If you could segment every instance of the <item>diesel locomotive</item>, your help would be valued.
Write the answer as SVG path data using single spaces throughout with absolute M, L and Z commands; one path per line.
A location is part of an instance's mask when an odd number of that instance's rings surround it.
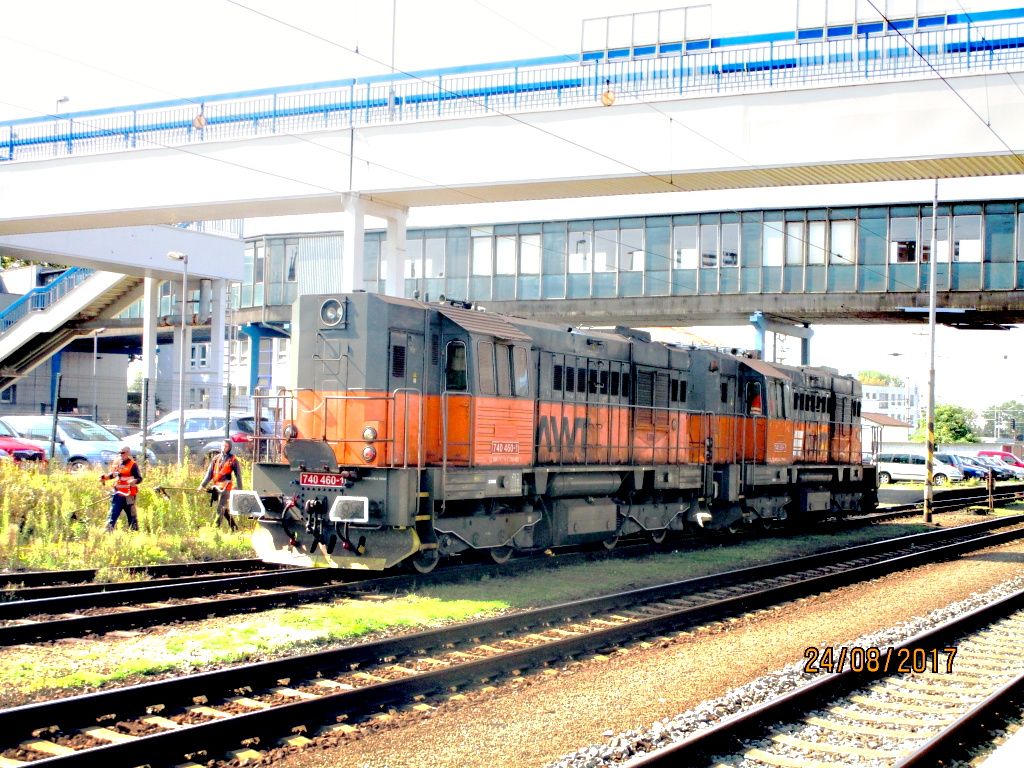
M 505 562 L 514 552 L 599 542 L 610 548 L 622 537 L 643 535 L 658 543 L 670 533 L 836 516 L 875 507 L 875 471 L 861 462 L 861 384 L 828 368 L 785 366 L 726 351 L 653 342 L 647 333 L 625 328 L 596 332 L 479 311 L 462 302 L 430 303 L 359 292 L 342 295 L 303 296 L 294 303 L 292 321 L 292 390 L 260 400 L 259 408 L 272 411 L 282 428 L 258 445 L 251 489 L 232 493 L 231 513 L 255 518 L 254 547 L 264 560 L 304 565 L 383 570 L 406 562 L 427 573 L 444 557 L 485 549 L 496 562 Z

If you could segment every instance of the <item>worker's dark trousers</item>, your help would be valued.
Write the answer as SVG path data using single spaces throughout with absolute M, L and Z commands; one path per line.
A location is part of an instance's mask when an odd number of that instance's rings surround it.
M 131 530 L 138 530 L 138 524 L 135 509 L 135 499 L 118 493 L 114 493 L 112 498 L 111 507 L 106 527 L 107 531 L 113 531 L 116 523 L 122 511 L 124 512 L 128 525 Z

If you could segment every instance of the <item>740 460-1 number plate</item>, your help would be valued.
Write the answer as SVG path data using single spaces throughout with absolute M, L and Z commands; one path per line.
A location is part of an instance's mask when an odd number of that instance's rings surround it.
M 306 486 L 326 487 L 335 488 L 343 488 L 346 483 L 346 479 L 343 475 L 335 473 L 302 472 L 299 476 L 299 485 Z

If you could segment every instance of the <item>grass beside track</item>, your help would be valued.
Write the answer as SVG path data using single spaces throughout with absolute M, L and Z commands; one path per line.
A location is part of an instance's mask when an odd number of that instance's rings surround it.
M 110 500 L 98 483 L 99 469 L 74 474 L 58 468 L 48 471 L 1 461 L 0 466 L 0 568 L 30 570 L 99 569 L 100 581 L 116 577 L 120 566 L 252 557 L 250 521 L 242 521 L 240 533 L 230 533 L 213 525 L 214 513 L 205 494 L 169 490 L 170 499 L 155 492 L 157 486 L 196 488 L 203 476 L 199 467 L 156 466 L 148 468 L 137 501 L 140 532 L 129 532 L 122 517 L 114 534 L 104 533 Z M 242 477 L 250 477 L 246 467 Z
M 134 637 L 88 639 L 58 646 L 25 646 L 0 649 L 0 707 L 39 698 L 57 690 L 72 691 L 136 682 L 165 673 L 183 673 L 212 665 L 238 663 L 366 641 L 372 637 L 473 619 L 509 610 L 525 609 L 745 567 L 928 530 L 925 525 L 897 523 L 838 533 L 779 537 L 641 557 L 525 571 L 521 576 L 429 587 L 414 595 L 381 596 L 361 601 L 348 600 L 273 610 L 247 616 L 209 619 Z

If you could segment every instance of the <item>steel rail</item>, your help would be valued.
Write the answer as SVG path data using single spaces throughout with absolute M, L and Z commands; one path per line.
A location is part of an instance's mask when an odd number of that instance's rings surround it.
M 69 637 L 225 615 L 338 597 L 352 593 L 354 588 L 386 590 L 406 588 L 418 583 L 417 577 L 400 575 L 362 582 L 356 587 L 352 584 L 311 586 L 284 593 L 249 595 L 202 602 L 148 607 L 121 612 L 0 626 L 0 647 L 42 640 L 46 641 Z M 846 556 L 855 557 L 857 552 L 875 553 L 916 546 L 926 541 L 940 541 L 1024 522 L 1024 515 L 991 519 L 970 525 L 922 533 L 764 565 L 718 575 L 716 579 L 743 578 L 746 573 L 755 573 L 762 577 L 779 574 L 795 567 L 816 567 Z M 78 607 L 95 608 L 102 606 L 94 598 L 101 598 L 105 606 L 134 602 L 145 603 L 171 599 L 207 596 L 224 593 L 224 581 L 245 582 L 252 587 L 277 585 L 296 584 L 295 577 L 314 580 L 351 574 L 335 570 L 309 569 L 298 573 L 269 574 L 170 587 L 152 587 L 121 593 L 82 596 L 77 602 Z M 0 619 L 14 620 L 19 616 L 41 615 L 46 612 L 73 610 L 77 598 L 54 599 L 0 604 Z M 455 573 L 452 578 L 459 579 L 481 570 L 494 571 L 470 565 L 464 573 Z M 645 553 L 639 551 L 628 555 L 633 556 Z
M 272 707 L 268 709 L 75 752 L 71 754 L 32 761 L 41 766 L 109 765 L 128 766 L 154 762 L 154 755 L 165 755 L 170 763 L 191 752 L 229 749 L 244 740 L 284 736 L 296 726 L 313 727 L 333 714 L 344 713 L 350 718 L 374 713 L 385 707 L 409 701 L 413 696 L 431 694 L 458 685 L 471 684 L 518 669 L 536 667 L 552 661 L 621 644 L 637 638 L 747 612 L 937 560 L 1024 537 L 1024 527 L 871 563 L 842 569 L 679 610 L 489 658 L 475 660 L 459 666 Z M 412 653 L 423 654 L 431 649 L 588 616 L 646 602 L 659 601 L 683 591 L 701 591 L 700 584 L 722 586 L 709 576 L 549 607 L 349 647 L 149 683 L 142 685 L 0 710 L 0 731 L 9 734 L 24 733 L 59 722 L 67 729 L 74 721 L 92 724 L 98 712 L 121 718 L 156 708 L 166 712 L 191 704 L 199 694 L 213 702 L 238 690 L 282 685 L 282 680 L 312 679 Z M 775 564 L 731 573 L 747 573 L 749 583 L 758 583 L 758 571 L 779 567 Z M 800 561 L 822 560 L 816 554 Z
M 817 679 L 778 698 L 727 718 L 717 725 L 689 736 L 674 744 L 626 762 L 623 768 L 650 768 L 660 766 L 698 765 L 709 756 L 722 754 L 733 750 L 739 742 L 764 732 L 773 723 L 800 715 L 809 710 L 821 708 L 823 702 L 842 696 L 868 682 L 890 676 L 880 668 L 878 672 L 854 671 L 847 666 L 842 672 L 823 674 Z M 1024 607 L 1024 589 L 1001 599 L 918 634 L 893 647 L 895 654 L 904 649 L 909 652 L 916 648 L 940 648 L 957 638 L 994 622 Z
M 979 730 L 990 731 L 994 728 L 993 717 L 1011 702 L 1019 700 L 1024 691 L 1024 672 L 1003 685 L 956 720 L 934 737 L 897 762 L 895 768 L 923 768 L 927 766 L 949 765 L 951 756 L 963 749 L 963 745 L 972 742 L 972 734 L 976 734 Z
M 232 578 L 232 574 L 214 573 L 172 578 L 149 579 L 145 581 L 103 582 L 32 587 L 23 588 L 5 594 L 0 591 L 0 606 L 10 602 L 25 602 L 54 598 L 78 596 L 114 592 L 130 592 L 158 586 L 170 586 L 222 579 Z M 237 572 L 236 577 L 263 575 L 269 571 L 255 570 L 251 573 Z M 271 573 L 279 573 L 285 569 L 271 569 Z M 294 568 L 295 572 L 306 569 Z
M 307 568 L 303 569 L 199 580 L 192 579 L 168 584 L 138 586 L 133 589 L 123 589 L 0 603 L 0 620 L 10 620 L 41 614 L 55 615 L 80 610 L 111 607 L 129 604 L 142 604 L 174 599 L 186 599 L 254 589 L 267 589 L 290 585 L 319 586 L 326 582 L 343 580 L 348 576 L 347 572 L 331 569 Z
M 137 566 L 126 566 L 123 570 L 130 574 L 144 573 L 149 576 L 173 578 L 214 573 L 224 573 L 262 569 L 267 570 L 275 568 L 280 569 L 284 566 L 268 563 L 256 558 L 247 559 Z M 57 571 L 17 571 L 0 574 L 0 590 L 20 584 L 28 587 L 93 582 L 97 572 L 94 568 Z

